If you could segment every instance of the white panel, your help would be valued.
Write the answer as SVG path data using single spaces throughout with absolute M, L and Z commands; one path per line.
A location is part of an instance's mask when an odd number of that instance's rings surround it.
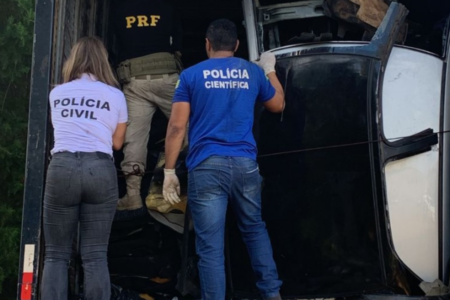
M 35 249 L 35 245 L 33 244 L 26 244 L 25 247 L 24 255 L 23 268 L 23 273 L 33 273 L 34 263 Z
M 431 282 L 438 278 L 439 273 L 438 262 L 439 247 L 438 238 L 438 168 L 439 154 L 436 146 L 433 150 L 422 154 L 389 163 L 385 168 L 387 185 L 388 210 L 394 247 L 401 260 L 423 280 Z
M 443 61 L 436 57 L 422 52 L 415 51 L 410 49 L 394 47 L 388 62 L 383 83 L 382 104 L 382 112 L 384 131 L 386 138 L 393 139 L 409 136 L 429 128 L 432 128 L 435 132 L 439 131 L 439 126 Z
M 438 202 L 439 156 L 437 145 L 432 151 L 405 159 L 390 163 L 386 167 L 387 198 L 391 230 L 395 249 L 401 259 L 408 267 L 425 281 L 433 281 L 439 277 L 439 221 Z M 435 56 L 405 48 L 394 47 L 387 65 L 382 90 L 382 114 L 384 135 L 390 140 L 394 141 L 399 138 L 410 136 L 429 128 L 439 131 L 443 61 Z

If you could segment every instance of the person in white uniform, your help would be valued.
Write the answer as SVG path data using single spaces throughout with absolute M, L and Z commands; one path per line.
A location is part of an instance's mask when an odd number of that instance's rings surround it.
M 126 101 L 123 93 L 118 89 L 119 85 L 108 63 L 107 52 L 100 39 L 93 37 L 86 37 L 79 40 L 73 48 L 63 68 L 63 83 L 52 90 L 49 97 L 55 144 L 51 152 L 52 156 L 47 173 L 44 201 L 43 223 L 45 242 L 45 254 L 43 275 L 41 287 L 41 299 L 68 299 L 68 266 L 71 255 L 72 241 L 79 226 L 80 233 L 80 249 L 84 272 L 84 300 L 109 300 L 111 291 L 109 271 L 107 265 L 107 250 L 112 221 L 115 213 L 118 199 L 117 173 L 112 159 L 113 149 L 118 150 L 122 147 L 126 131 L 127 113 Z

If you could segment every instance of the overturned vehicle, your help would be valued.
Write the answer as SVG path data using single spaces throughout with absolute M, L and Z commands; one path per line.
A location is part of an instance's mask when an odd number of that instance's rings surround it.
M 236 55 L 255 61 L 262 51 L 272 51 L 277 57 L 277 73 L 286 93 L 286 107 L 284 113 L 273 115 L 256 106 L 254 129 L 259 151 L 258 161 L 263 179 L 263 214 L 272 242 L 275 258 L 283 284 L 281 292 L 284 299 L 313 298 L 448 298 L 450 247 L 450 180 L 449 39 L 448 4 L 444 1 L 407 1 L 397 2 L 378 0 L 318 0 L 293 2 L 276 0 L 212 1 L 184 1 L 179 4 L 186 37 L 182 62 L 187 67 L 205 59 L 203 48 L 204 31 L 210 21 L 222 17 L 229 18 L 239 24 L 241 48 Z M 109 261 L 114 299 L 197 299 L 199 295 L 193 232 L 186 206 L 170 207 L 162 205 L 160 193 L 164 129 L 167 121 L 160 113 L 155 119 L 150 135 L 148 163 L 141 194 L 148 207 L 143 211 L 116 215 L 110 240 Z M 39 278 L 43 255 L 40 225 L 44 176 L 52 133 L 48 121 L 47 96 L 51 85 L 59 83 L 61 66 L 71 46 L 79 36 L 95 34 L 104 38 L 113 59 L 117 54 L 108 14 L 111 1 L 77 1 L 61 0 L 54 3 L 37 2 L 32 92 L 30 100 L 30 117 L 26 183 L 18 299 L 38 299 Z M 245 247 L 230 211 L 227 224 L 226 251 L 228 299 L 257 299 L 258 294 Z M 81 265 L 75 250 L 71 270 L 71 297 L 82 299 Z M 115 156 L 118 167 L 123 155 L 118 152 Z M 183 174 L 183 155 L 178 167 Z

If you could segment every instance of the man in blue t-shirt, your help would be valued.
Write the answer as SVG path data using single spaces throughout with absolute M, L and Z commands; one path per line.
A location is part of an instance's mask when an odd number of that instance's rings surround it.
M 236 26 L 228 20 L 222 19 L 211 22 L 206 34 L 206 49 L 209 59 L 185 70 L 181 75 L 175 93 L 166 138 L 166 160 L 163 193 L 165 200 L 173 204 L 179 202 L 180 186 L 174 169 L 177 158 L 181 148 L 187 125 L 189 120 L 189 152 L 186 163 L 189 172 L 188 187 L 188 199 L 196 235 L 196 249 L 200 259 L 198 264 L 199 268 L 202 299 L 225 299 L 224 236 L 226 210 L 229 202 L 233 209 L 244 241 L 247 247 L 259 289 L 264 299 L 281 299 L 279 292 L 281 284 L 273 258 L 271 245 L 264 222 L 261 217 L 261 178 L 256 160 L 257 148 L 252 132 L 255 101 L 260 101 L 266 109 L 272 112 L 281 112 L 284 108 L 284 92 L 274 70 L 276 60 L 272 53 L 263 53 L 257 65 L 242 59 L 233 57 L 238 45 Z

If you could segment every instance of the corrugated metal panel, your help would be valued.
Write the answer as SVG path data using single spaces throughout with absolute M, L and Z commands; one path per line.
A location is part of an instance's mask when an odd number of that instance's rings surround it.
M 54 61 L 52 68 L 52 84 L 56 85 L 62 81 L 62 77 L 61 73 L 63 64 L 69 55 L 72 47 L 80 37 L 96 35 L 96 24 L 98 5 L 98 0 L 92 0 L 75 1 L 67 0 L 56 0 L 55 3 L 55 22 L 53 55 Z

